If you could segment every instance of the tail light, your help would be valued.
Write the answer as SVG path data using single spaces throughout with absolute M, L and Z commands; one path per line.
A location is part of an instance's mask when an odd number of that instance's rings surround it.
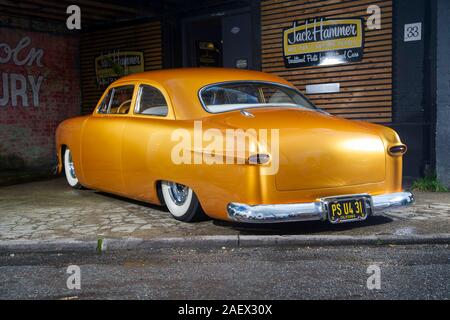
M 390 147 L 389 148 L 389 154 L 391 154 L 393 156 L 399 156 L 404 155 L 407 151 L 407 146 L 405 145 L 398 145 Z

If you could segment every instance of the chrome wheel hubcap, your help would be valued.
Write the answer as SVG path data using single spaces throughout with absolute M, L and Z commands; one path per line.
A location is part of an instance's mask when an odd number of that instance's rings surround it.
M 76 179 L 76 176 L 73 162 L 71 152 L 69 152 L 68 166 L 70 174 L 72 178 Z
M 177 205 L 183 205 L 186 201 L 188 196 L 189 190 L 190 189 L 186 186 L 172 182 L 169 182 L 169 192 L 172 199 Z

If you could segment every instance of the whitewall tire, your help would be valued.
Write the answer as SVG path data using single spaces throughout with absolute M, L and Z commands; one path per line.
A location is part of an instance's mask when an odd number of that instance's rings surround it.
M 79 182 L 75 172 L 75 168 L 73 163 L 72 156 L 71 152 L 69 148 L 66 148 L 64 154 L 64 167 L 66 179 L 69 185 L 73 188 L 77 189 L 81 189 L 83 187 L 82 186 Z
M 164 201 L 172 216 L 176 219 L 181 221 L 188 222 L 200 220 L 205 217 L 197 197 L 191 188 L 174 182 L 166 181 L 161 181 L 161 191 Z

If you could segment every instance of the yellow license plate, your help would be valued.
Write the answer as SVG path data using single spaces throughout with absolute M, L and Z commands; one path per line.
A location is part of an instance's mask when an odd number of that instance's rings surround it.
M 356 221 L 361 221 L 366 219 L 368 215 L 366 205 L 366 199 L 362 198 L 357 199 L 353 199 L 337 200 L 329 201 L 327 206 L 328 208 L 328 213 L 329 221 L 334 224 L 341 223 Z

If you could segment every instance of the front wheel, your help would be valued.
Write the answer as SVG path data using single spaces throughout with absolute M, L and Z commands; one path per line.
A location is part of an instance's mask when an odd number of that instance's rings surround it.
M 77 189 L 81 189 L 83 187 L 82 186 L 79 182 L 75 172 L 75 169 L 73 161 L 71 152 L 69 148 L 66 148 L 64 154 L 64 166 L 66 179 L 69 185 L 73 188 Z
M 186 222 L 198 221 L 205 217 L 197 197 L 193 191 L 188 187 L 174 182 L 166 181 L 161 181 L 161 190 L 165 203 L 171 214 L 175 219 Z

